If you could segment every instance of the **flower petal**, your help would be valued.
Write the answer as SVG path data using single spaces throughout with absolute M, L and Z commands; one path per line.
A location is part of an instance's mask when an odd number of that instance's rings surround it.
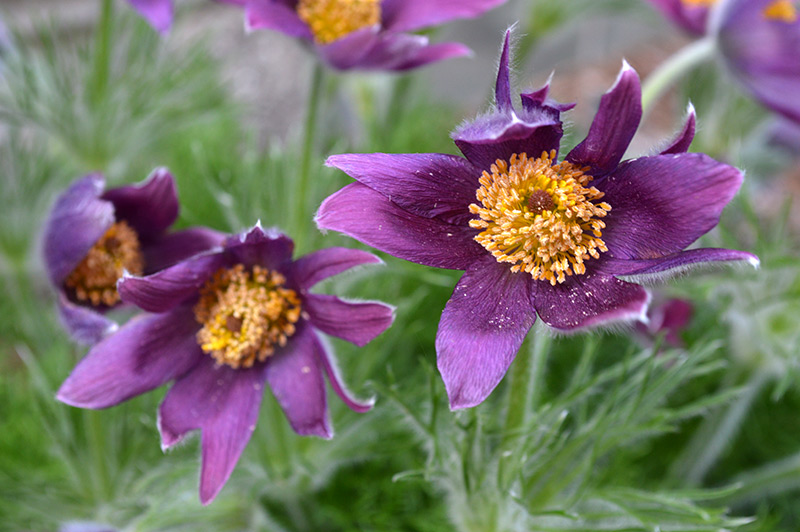
M 502 265 L 490 258 L 477 263 L 467 270 L 458 283 L 442 314 L 436 338 L 437 364 L 444 381 L 452 410 L 471 407 L 480 404 L 492 391 L 504 376 L 535 319 L 529 296 L 530 278 L 524 274 L 513 274 L 507 265 Z
M 309 324 L 298 324 L 298 330 L 287 345 L 265 363 L 267 380 L 276 399 L 281 406 L 294 431 L 301 435 L 315 435 L 329 440 L 333 435 L 328 416 L 325 384 L 321 366 L 322 360 L 315 334 Z
M 605 218 L 606 227 L 603 231 L 603 238 L 609 249 L 610 256 L 619 259 L 647 259 L 660 257 L 681 251 L 717 224 L 723 209 L 733 197 L 740 186 L 743 178 L 740 171 L 728 165 L 720 163 L 703 154 L 686 153 L 639 158 L 626 162 L 596 186 L 606 195 L 603 199 L 611 205 L 611 210 Z
M 159 408 L 158 425 L 164 449 L 176 444 L 190 431 L 198 429 L 202 431 L 202 460 L 200 484 L 200 499 L 203 506 L 212 502 L 229 478 L 255 428 L 264 391 L 265 368 L 262 364 L 249 369 L 234 369 L 224 365 L 216 365 L 210 357 L 204 355 L 204 359 L 191 371 L 176 381 L 165 397 Z
M 348 154 L 329 157 L 325 165 L 340 169 L 359 182 L 380 193 L 408 212 L 427 218 L 437 218 L 445 222 L 465 226 L 474 216 L 469 211 L 469 204 L 476 202 L 476 191 L 480 186 L 478 179 L 482 172 L 461 157 L 442 154 Z
M 44 253 L 45 263 L 50 279 L 58 287 L 83 259 L 92 247 L 114 223 L 114 207 L 110 202 L 100 199 L 104 186 L 104 177 L 99 174 L 93 174 L 78 180 L 59 196 L 46 223 L 44 234 Z
M 275 30 L 293 37 L 311 40 L 313 36 L 309 27 L 297 14 L 296 10 L 280 0 L 248 0 L 244 3 L 245 7 L 245 26 L 248 31 L 263 29 Z
M 506 31 L 499 61 L 498 70 L 495 86 L 495 104 L 498 110 L 505 112 L 508 111 L 513 111 L 513 107 L 511 95 L 510 68 L 509 70 L 511 29 Z
M 415 30 L 441 24 L 456 19 L 477 17 L 489 10 L 502 4 L 506 0 L 384 0 L 381 4 L 383 26 L 386 30 L 397 32 Z
M 757 256 L 741 251 L 716 248 L 697 248 L 656 258 L 635 260 L 609 258 L 600 262 L 598 271 L 619 276 L 633 276 L 640 282 L 651 279 L 659 279 L 666 275 L 684 272 L 688 269 L 710 263 L 725 262 L 746 262 L 754 266 L 758 266 L 760 262 Z
M 63 383 L 57 394 L 57 400 L 76 407 L 96 409 L 109 407 L 146 392 L 182 375 L 192 368 L 203 355 L 195 339 L 195 334 L 198 328 L 190 309 L 183 307 L 166 314 L 140 316 L 132 319 L 115 333 L 94 346 Z
M 709 7 L 700 5 L 690 5 L 682 0 L 649 0 L 651 4 L 664 14 L 670 20 L 686 31 L 697 36 L 703 35 L 706 31 L 706 25 L 709 13 Z
M 637 73 L 627 62 L 623 62 L 623 66 L 614 85 L 602 97 L 598 111 L 591 125 L 587 137 L 569 153 L 566 159 L 570 162 L 582 166 L 590 167 L 590 174 L 599 177 L 609 173 L 617 167 L 637 130 L 642 114 L 640 81 Z
M 290 238 L 276 229 L 264 229 L 258 224 L 248 231 L 228 237 L 223 245 L 226 251 L 231 255 L 233 260 L 248 266 L 259 265 L 272 270 L 278 270 L 291 260 L 294 244 Z
M 321 337 L 315 334 L 317 343 L 317 351 L 319 355 L 322 366 L 330 382 L 332 389 L 349 408 L 355 412 L 362 413 L 369 411 L 374 405 L 374 398 L 367 400 L 359 400 L 349 391 L 342 378 L 338 369 L 332 350 Z
M 360 62 L 372 49 L 378 41 L 378 37 L 380 30 L 379 25 L 372 25 L 353 32 L 326 45 L 318 45 L 317 48 L 320 55 L 328 65 L 336 69 L 342 70 L 346 70 L 358 67 Z
M 117 220 L 125 220 L 135 229 L 142 244 L 162 235 L 178 218 L 179 206 L 175 182 L 168 170 L 164 168 L 157 168 L 147 179 L 144 183 L 137 185 L 125 186 L 109 190 L 103 195 L 103 199 L 111 202 L 114 206 Z
M 149 274 L 157 272 L 199 253 L 208 251 L 221 246 L 225 239 L 225 234 L 203 227 L 194 227 L 164 235 L 143 247 L 142 251 L 144 255 L 145 273 Z
M 542 87 L 529 93 L 523 93 L 520 96 L 524 109 L 529 112 L 535 112 L 541 109 L 548 111 L 556 120 L 560 117 L 560 113 L 568 111 L 574 108 L 577 104 L 573 103 L 563 104 L 549 98 L 549 91 L 552 78 L 552 73 L 546 84 Z
M 687 152 L 694 138 L 696 130 L 696 115 L 694 106 L 690 103 L 687 110 L 687 116 L 685 124 L 683 128 L 669 146 L 661 152 L 662 155 L 671 154 L 683 153 Z
M 323 332 L 340 338 L 362 347 L 386 330 L 393 322 L 393 307 L 377 302 L 348 302 L 331 295 L 315 294 L 306 294 L 304 301 L 303 308 L 310 316 L 309 320 L 315 328 Z
M 350 68 L 370 70 L 379 70 L 402 71 L 424 66 L 430 63 L 471 54 L 471 49 L 460 43 L 444 43 L 430 44 L 427 36 L 407 34 L 398 34 L 382 33 L 377 37 L 367 53 L 351 64 Z
M 535 281 L 532 287 L 532 302 L 540 318 L 548 325 L 558 330 L 571 332 L 602 325 L 608 322 L 633 320 L 644 318 L 649 300 L 649 295 L 645 289 L 639 285 L 622 281 L 608 275 L 588 273 L 568 277 L 565 282 L 552 286 L 548 281 Z
M 100 313 L 90 308 L 77 305 L 69 300 L 62 291 L 58 297 L 58 309 L 61 322 L 74 341 L 87 345 L 94 345 L 106 336 L 116 331 L 118 327 L 117 323 L 108 319 Z
M 325 279 L 339 274 L 355 267 L 366 264 L 382 264 L 381 260 L 374 255 L 365 251 L 340 247 L 332 247 L 318 250 L 302 257 L 295 261 L 292 266 L 295 281 L 300 288 L 308 289 Z
M 319 229 L 339 231 L 364 243 L 403 259 L 430 266 L 453 269 L 465 269 L 478 258 L 486 254 L 485 250 L 472 239 L 478 232 L 466 226 L 455 226 L 437 220 L 418 216 L 402 209 L 383 195 L 359 183 L 353 183 L 327 198 L 322 204 L 316 216 L 316 221 Z
M 128 0 L 132 5 L 151 26 L 158 32 L 163 34 L 169 31 L 172 25 L 173 13 L 173 9 L 172 0 Z

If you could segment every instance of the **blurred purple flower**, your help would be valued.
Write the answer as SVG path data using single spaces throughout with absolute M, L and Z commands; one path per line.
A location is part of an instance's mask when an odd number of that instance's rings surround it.
M 506 1 L 504 0 L 220 0 L 244 7 L 247 30 L 271 29 L 302 39 L 315 47 L 317 52 L 328 65 L 339 70 L 359 69 L 400 71 L 415 68 L 440 60 L 469 54 L 470 50 L 461 43 L 429 44 L 428 37 L 407 32 L 444 23 L 454 19 L 476 17 Z
M 636 322 L 636 330 L 647 344 L 651 344 L 659 335 L 663 334 L 665 343 L 672 347 L 683 347 L 684 343 L 680 336 L 682 332 L 688 325 L 694 310 L 691 301 L 675 298 L 652 304 L 647 313 L 647 321 Z
M 672 271 L 711 261 L 759 261 L 753 254 L 721 249 L 684 249 L 717 224 L 722 210 L 738 190 L 743 174 L 702 154 L 686 153 L 695 131 L 693 111 L 678 136 L 661 154 L 620 162 L 641 120 L 641 92 L 638 74 L 626 63 L 614 85 L 604 96 L 586 139 L 573 149 L 560 164 L 556 160 L 562 133 L 560 113 L 573 107 L 548 99 L 548 87 L 521 95 L 522 109 L 513 107 L 509 77 L 509 37 L 507 33 L 497 77 L 494 110 L 456 129 L 452 137 L 466 158 L 442 154 L 351 154 L 330 157 L 327 164 L 340 169 L 357 180 L 323 201 L 316 218 L 319 228 L 339 231 L 397 257 L 429 266 L 465 271 L 442 314 L 436 340 L 438 363 L 453 410 L 481 404 L 501 380 L 537 316 L 559 331 L 575 331 L 621 320 L 633 320 L 644 315 L 650 297 L 644 288 L 617 277 L 656 278 Z
M 717 0 L 649 0 L 661 13 L 684 30 L 693 35 L 698 36 L 705 35 L 710 8 Z
M 800 123 L 784 119 L 779 119 L 772 124 L 769 131 L 769 140 L 771 144 L 782 148 L 792 155 L 796 158 L 800 158 Z
M 104 191 L 105 181 L 101 174 L 92 174 L 78 180 L 58 197 L 46 223 L 44 235 L 44 259 L 49 278 L 58 291 L 58 308 L 63 324 L 77 342 L 92 344 L 117 328 L 117 324 L 103 315 L 120 302 L 115 284 L 125 271 L 138 274 L 155 272 L 192 255 L 220 244 L 223 237 L 214 231 L 203 228 L 193 228 L 171 233 L 166 231 L 177 219 L 179 209 L 174 180 L 165 168 L 155 170 L 144 183 Z
M 174 11 L 173 0 L 128 0 L 130 3 L 149 24 L 157 31 L 162 34 L 166 33 L 170 30 L 172 23 Z
M 350 395 L 340 377 L 332 354 L 318 335 L 321 331 L 363 347 L 390 326 L 393 319 L 393 308 L 378 302 L 346 302 L 334 296 L 309 293 L 309 289 L 320 281 L 359 265 L 381 262 L 376 256 L 360 250 L 329 247 L 292 261 L 293 241 L 284 235 L 255 227 L 248 232 L 228 237 L 220 249 L 195 256 L 149 277 L 126 277 L 118 283 L 122 299 L 152 313 L 134 319 L 91 349 L 60 388 L 57 399 L 73 406 L 96 409 L 109 407 L 175 380 L 159 408 L 158 425 L 164 450 L 180 442 L 189 431 L 202 430 L 201 503 L 209 504 L 225 484 L 255 428 L 265 383 L 270 387 L 296 433 L 331 438 L 333 434 L 327 412 L 325 375 L 336 393 L 353 411 L 366 412 L 373 402 L 360 402 Z

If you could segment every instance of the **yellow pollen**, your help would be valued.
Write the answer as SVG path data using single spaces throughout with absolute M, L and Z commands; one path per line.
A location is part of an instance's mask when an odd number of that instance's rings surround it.
M 791 0 L 775 0 L 766 7 L 763 12 L 766 19 L 792 23 L 798 20 L 798 9 Z
M 233 368 L 251 368 L 256 361 L 263 362 L 275 352 L 276 346 L 285 346 L 289 337 L 294 334 L 301 314 L 301 302 L 296 292 L 285 287 L 286 278 L 279 273 L 255 265 L 250 271 L 240 264 L 233 267 L 218 270 L 200 291 L 200 298 L 194 309 L 196 320 L 203 325 L 197 335 L 197 340 L 203 351 L 211 356 L 220 364 L 226 364 Z
M 328 44 L 359 29 L 379 23 L 381 15 L 380 0 L 299 0 L 297 11 L 300 18 L 309 25 L 316 41 L 321 44 Z
M 567 276 L 584 274 L 586 270 L 584 262 L 592 258 L 599 258 L 599 253 L 607 251 L 601 231 L 606 226 L 602 218 L 612 209 L 606 202 L 598 203 L 604 194 L 588 184 L 593 178 L 584 173 L 587 169 L 578 167 L 568 162 L 554 164 L 557 152 L 553 151 L 536 159 L 528 158 L 526 154 L 514 154 L 509 161 L 497 160 L 489 172 L 483 172 L 476 195 L 479 204 L 470 204 L 470 212 L 480 217 L 469 222 L 472 228 L 484 230 L 474 238 L 495 257 L 497 261 L 511 263 L 512 272 L 524 271 L 535 279 L 548 281 L 553 285 L 564 282 Z
M 93 246 L 81 262 L 65 280 L 65 287 L 70 290 L 78 301 L 87 302 L 94 306 L 112 306 L 120 300 L 116 287 L 116 283 L 126 271 L 134 275 L 142 275 L 144 263 L 137 234 L 124 220 L 113 224 Z
M 691 7 L 708 7 L 712 6 L 717 3 L 717 0 L 680 0 L 685 5 Z

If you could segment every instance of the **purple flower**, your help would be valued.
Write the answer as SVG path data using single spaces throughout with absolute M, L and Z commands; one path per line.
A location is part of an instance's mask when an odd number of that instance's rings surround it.
M 292 261 L 293 243 L 287 236 L 255 227 L 244 234 L 227 237 L 222 247 L 188 259 L 148 277 L 127 276 L 118 283 L 122 299 L 152 313 L 135 318 L 91 349 L 62 385 L 56 398 L 76 407 L 97 409 L 109 407 L 175 380 L 159 408 L 158 425 L 164 450 L 180 442 L 189 431 L 202 430 L 201 503 L 209 504 L 225 484 L 255 428 L 265 383 L 270 387 L 296 433 L 330 438 L 333 434 L 328 417 L 324 375 L 328 378 L 334 391 L 353 411 L 366 412 L 373 402 L 360 402 L 349 394 L 339 375 L 332 355 L 318 334 L 324 332 L 362 347 L 385 330 L 393 321 L 393 308 L 378 302 L 349 303 L 334 296 L 310 293 L 308 289 L 325 279 L 359 265 L 381 262 L 377 257 L 362 251 L 330 247 Z
M 512 104 L 509 76 L 509 37 L 507 33 L 496 84 L 495 108 L 489 113 L 458 128 L 452 136 L 466 158 L 441 154 L 353 154 L 329 157 L 328 164 L 344 171 L 357 180 L 323 201 L 316 218 L 320 228 L 339 231 L 400 258 L 425 265 L 465 271 L 442 314 L 436 340 L 438 363 L 453 410 L 481 404 L 502 378 L 537 316 L 559 331 L 575 331 L 621 320 L 632 320 L 644 316 L 649 298 L 644 288 L 619 277 L 652 278 L 710 261 L 759 261 L 754 255 L 726 249 L 684 249 L 717 224 L 722 210 L 740 188 L 742 173 L 705 155 L 685 153 L 696 130 L 693 112 L 678 137 L 659 154 L 621 162 L 641 119 L 640 84 L 636 72 L 625 63 L 614 86 L 603 97 L 587 137 L 560 162 L 556 161 L 562 131 L 559 113 L 572 107 L 549 100 L 547 87 L 521 96 L 521 110 Z
M 44 259 L 49 278 L 58 291 L 58 308 L 63 323 L 76 341 L 91 344 L 117 329 L 117 324 L 104 316 L 105 312 L 119 304 L 120 300 L 116 287 L 117 281 L 126 271 L 133 274 L 153 273 L 194 254 L 218 245 L 224 237 L 214 231 L 203 228 L 192 228 L 172 233 L 166 231 L 177 219 L 179 209 L 174 180 L 166 169 L 156 169 L 144 183 L 104 191 L 105 181 L 101 174 L 93 174 L 76 181 L 57 199 L 46 224 L 44 235 Z
M 244 7 L 247 29 L 272 29 L 303 40 L 314 46 L 324 61 L 332 67 L 339 70 L 360 69 L 402 71 L 422 66 L 437 61 L 470 53 L 469 49 L 460 43 L 429 44 L 427 36 L 411 34 L 407 32 L 444 23 L 453 19 L 476 17 L 506 0 L 223 0 Z
M 649 0 L 662 14 L 683 29 L 689 33 L 696 36 L 701 36 L 705 34 L 710 8 L 718 0 Z
M 128 0 L 131 4 L 148 23 L 157 31 L 162 34 L 167 33 L 171 28 L 174 12 L 174 8 L 172 0 Z
M 651 305 L 647 313 L 647 321 L 637 322 L 635 326 L 637 332 L 646 345 L 651 345 L 658 335 L 663 334 L 665 343 L 673 347 L 683 347 L 684 343 L 680 335 L 687 326 L 692 317 L 694 310 L 690 301 L 677 298 L 673 298 Z

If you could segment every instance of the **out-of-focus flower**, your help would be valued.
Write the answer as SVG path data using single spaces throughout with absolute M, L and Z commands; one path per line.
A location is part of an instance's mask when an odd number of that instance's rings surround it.
M 309 293 L 310 288 L 324 279 L 360 265 L 381 262 L 376 256 L 357 250 L 330 247 L 292 261 L 293 243 L 287 236 L 256 227 L 245 233 L 228 237 L 220 249 L 195 256 L 149 277 L 126 277 L 118 284 L 122 299 L 152 313 L 132 319 L 116 333 L 94 346 L 59 389 L 58 399 L 73 406 L 96 409 L 109 407 L 175 380 L 159 409 L 158 425 L 164 450 L 180 442 L 189 431 L 202 430 L 202 458 L 200 497 L 203 504 L 209 504 L 225 484 L 255 428 L 265 383 L 270 387 L 296 433 L 330 438 L 333 434 L 328 416 L 324 375 L 328 377 L 335 392 L 353 411 L 366 412 L 373 404 L 352 398 L 339 376 L 332 354 L 318 335 L 321 331 L 362 347 L 385 330 L 393 320 L 393 308 L 378 302 L 349 303 L 333 296 Z
M 715 41 L 720 55 L 727 68 L 737 80 L 757 100 L 770 109 L 796 122 L 800 122 L 800 10 L 794 0 L 649 0 L 669 18 L 694 35 L 709 34 Z
M 358 180 L 323 201 L 316 219 L 320 228 L 339 231 L 400 258 L 434 267 L 465 270 L 442 314 L 436 340 L 438 363 L 453 410 L 482 403 L 503 377 L 537 315 L 548 325 L 562 331 L 576 331 L 615 321 L 642 318 L 650 296 L 643 287 L 618 277 L 653 278 L 700 263 L 715 261 L 759 261 L 753 254 L 723 249 L 684 249 L 717 224 L 721 213 L 741 185 L 742 173 L 703 154 L 685 153 L 694 135 L 695 118 L 692 112 L 679 136 L 659 155 L 620 162 L 641 120 L 641 90 L 637 73 L 625 63 L 614 86 L 604 95 L 587 137 L 560 162 L 556 160 L 562 133 L 560 113 L 572 107 L 548 99 L 548 87 L 521 96 L 522 108 L 517 110 L 512 103 L 509 76 L 509 37 L 507 33 L 496 84 L 494 110 L 458 128 L 452 136 L 466 158 L 441 154 L 355 154 L 330 157 L 328 163 Z
M 59 530 L 59 532 L 119 532 L 115 528 L 108 526 L 90 522 L 71 522 L 63 525 Z
M 174 8 L 172 0 L 128 0 L 130 3 L 149 24 L 157 31 L 163 34 L 169 31 L 171 27 L 173 18 Z
M 636 330 L 647 344 L 651 344 L 658 336 L 663 334 L 665 343 L 672 347 L 683 347 L 684 343 L 680 335 L 691 319 L 694 310 L 692 304 L 688 300 L 674 298 L 655 303 L 648 309 L 646 322 L 636 322 Z
M 177 219 L 179 208 L 174 179 L 164 168 L 154 171 L 148 179 L 139 185 L 125 186 L 104 191 L 105 181 L 101 174 L 89 175 L 73 183 L 56 201 L 46 224 L 44 236 L 44 259 L 50 280 L 58 291 L 58 308 L 63 323 L 76 341 L 92 344 L 117 328 L 117 324 L 106 317 L 105 312 L 121 303 L 116 284 L 125 272 L 133 274 L 153 273 L 192 255 L 220 244 L 224 238 L 220 233 L 204 228 L 192 228 L 171 233 L 166 231 Z
M 773 145 L 781 147 L 796 158 L 800 158 L 800 123 L 784 119 L 779 119 L 772 124 L 769 133 L 769 142 Z
M 453 19 L 476 17 L 506 0 L 245 0 L 221 0 L 244 7 L 246 26 L 249 30 L 262 29 L 275 30 L 308 42 L 328 65 L 339 70 L 359 69 L 400 71 L 414 68 L 433 62 L 470 53 L 467 47 L 459 43 L 429 44 L 428 37 L 407 32 L 444 23 Z

